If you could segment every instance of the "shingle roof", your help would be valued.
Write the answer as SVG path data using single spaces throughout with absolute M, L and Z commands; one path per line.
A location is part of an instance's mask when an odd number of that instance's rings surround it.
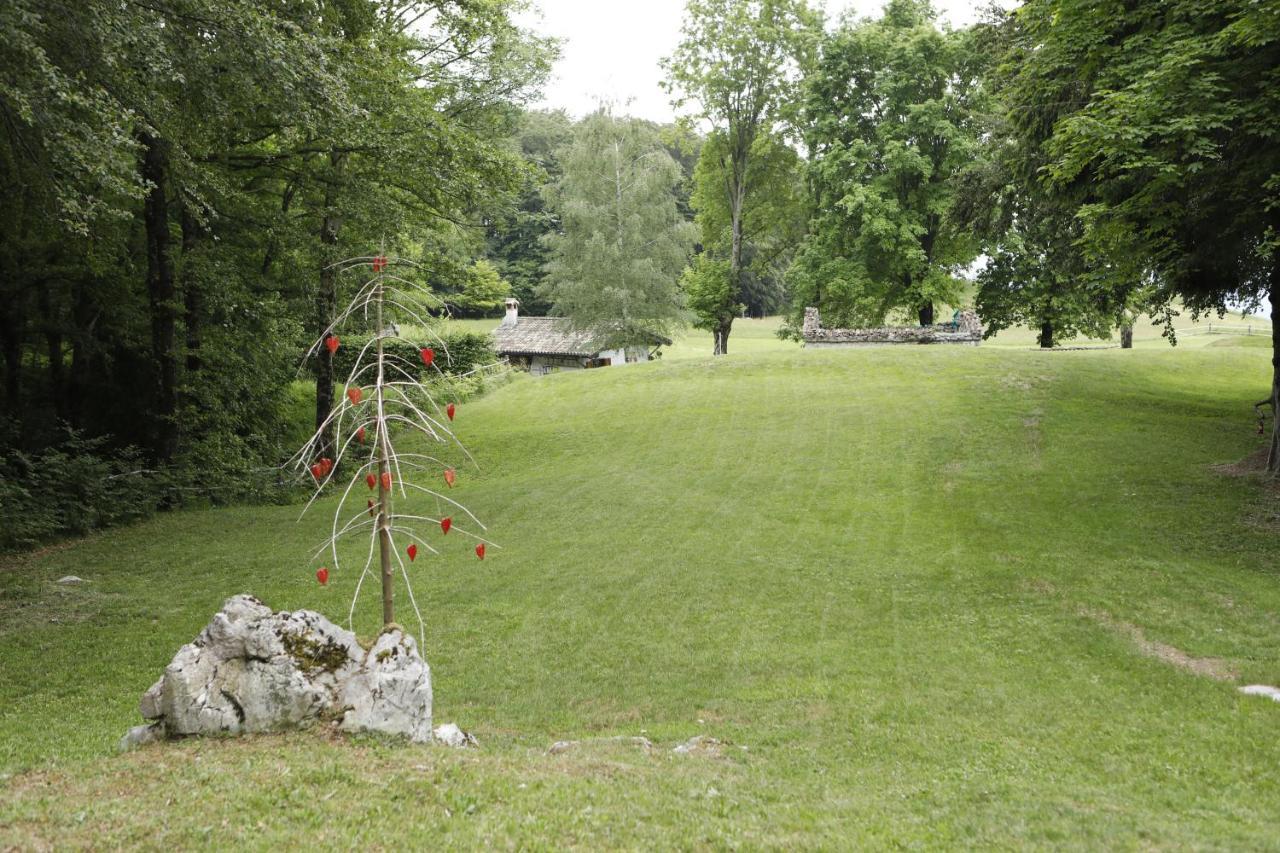
M 600 350 L 591 344 L 591 332 L 587 330 L 571 330 L 566 327 L 564 318 L 546 317 L 520 317 L 516 323 L 501 325 L 493 331 L 498 354 L 542 355 L 553 355 L 591 357 L 597 356 Z

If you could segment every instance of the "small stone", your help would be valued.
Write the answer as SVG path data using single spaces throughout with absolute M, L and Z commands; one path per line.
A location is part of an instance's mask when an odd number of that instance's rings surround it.
M 683 755 L 703 755 L 711 757 L 722 757 L 725 743 L 715 738 L 703 735 L 697 735 L 673 748 L 673 753 Z
M 83 578 L 73 575 L 67 575 L 57 580 L 56 583 L 66 585 L 73 585 L 87 582 Z
M 432 735 L 434 742 L 454 748 L 477 747 L 478 743 L 472 734 L 462 731 L 455 723 L 448 723 L 435 728 Z
M 1266 685 L 1248 685 L 1239 688 L 1239 692 L 1248 695 L 1254 695 L 1267 697 L 1275 701 L 1280 702 L 1280 688 Z
M 548 754 L 553 755 L 561 754 L 567 752 L 579 744 L 579 741 L 556 741 L 548 750 Z
M 162 722 L 133 727 L 119 740 L 119 751 L 126 752 L 161 739 L 166 735 Z

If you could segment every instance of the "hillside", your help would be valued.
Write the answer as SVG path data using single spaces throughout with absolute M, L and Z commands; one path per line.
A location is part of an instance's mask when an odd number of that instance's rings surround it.
M 229 595 L 251 591 L 278 609 L 309 607 L 344 618 L 354 578 L 342 575 L 320 589 L 305 558 L 327 524 L 323 511 L 297 523 L 298 506 L 181 512 L 12 561 L 0 570 L 0 845 L 357 845 L 374 836 L 387 848 L 445 844 L 622 846 L 1075 845 L 1089 847 L 1270 846 L 1280 827 L 1280 705 L 1236 693 L 1237 684 L 1280 682 L 1280 500 L 1254 480 L 1217 472 L 1260 448 L 1249 405 L 1266 391 L 1269 351 L 1242 345 L 1051 353 L 982 347 L 807 351 L 762 337 L 725 358 L 678 357 L 651 364 L 519 380 L 460 410 L 456 428 L 484 469 L 464 471 L 457 491 L 504 547 L 479 564 L 461 545 L 415 566 L 440 721 L 455 720 L 479 736 L 481 749 L 464 753 L 306 735 L 174 744 L 117 756 L 114 741 L 137 720 L 136 698 Z M 723 756 L 672 755 L 671 746 L 699 733 L 727 742 Z M 652 751 L 604 738 L 639 735 L 657 744 Z M 368 593 L 361 630 L 376 628 L 374 593 Z M 584 740 L 562 756 L 546 754 L 553 741 Z M 53 584 L 66 573 L 91 579 L 81 588 Z

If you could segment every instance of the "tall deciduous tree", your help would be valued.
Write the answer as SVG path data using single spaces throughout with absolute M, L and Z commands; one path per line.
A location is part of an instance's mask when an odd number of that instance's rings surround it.
M 666 151 L 655 126 L 637 119 L 616 116 L 605 107 L 582 120 L 575 128 L 572 143 L 559 155 L 564 173 L 551 196 L 562 230 L 547 237 L 552 254 L 542 294 L 574 328 L 591 330 L 598 346 L 616 346 L 645 343 L 654 335 L 667 335 L 684 317 L 677 282 L 694 244 L 694 226 L 680 215 L 673 190 L 683 177 L 679 166 Z
M 762 134 L 755 140 L 745 175 L 746 192 L 739 221 L 740 247 L 740 275 L 731 301 L 757 316 L 777 311 L 784 302 L 784 274 L 806 231 L 808 207 L 801 161 L 798 152 L 779 134 Z M 725 190 L 733 171 L 725 135 L 714 131 L 703 143 L 694 172 L 690 202 L 695 212 L 703 251 L 718 259 L 728 259 L 732 253 L 733 211 Z M 714 332 L 719 320 L 719 302 L 711 301 L 696 311 L 698 326 Z M 701 305 L 707 294 L 704 290 L 692 304 Z M 696 276 L 690 282 L 702 280 Z
M 955 224 L 952 214 L 958 176 L 976 156 L 978 122 L 984 102 L 980 61 L 966 32 L 939 31 L 928 0 L 890 0 L 880 20 L 847 21 L 823 43 L 822 56 L 805 82 L 805 137 L 810 153 L 810 182 L 815 210 L 810 234 L 791 275 L 796 310 L 813 304 L 835 323 L 880 322 L 891 309 L 904 308 L 916 314 L 922 325 L 931 324 L 936 301 L 955 302 L 959 294 L 958 270 L 976 257 L 980 246 L 968 230 Z
M 821 16 L 803 0 L 688 0 L 681 44 L 663 64 L 667 77 L 665 84 L 677 107 L 689 109 L 691 118 L 708 126 L 724 159 L 722 201 L 728 212 L 727 264 L 728 286 L 714 289 L 722 299 L 703 302 L 703 323 L 713 331 L 715 354 L 726 354 L 732 324 L 742 302 L 744 266 L 744 225 L 751 195 L 753 158 L 760 150 L 757 140 L 779 135 L 790 125 L 801 75 L 810 60 L 821 32 Z
M 1060 197 L 1080 203 L 1085 245 L 1105 256 L 1141 256 L 1167 300 L 1177 298 L 1196 312 L 1271 301 L 1274 345 L 1270 399 L 1273 413 L 1280 413 L 1280 147 L 1274 143 L 1280 132 L 1280 18 L 1273 4 L 1233 0 L 1206 5 L 1188 0 L 1098 4 L 1081 0 L 1029 0 L 1011 18 L 1016 37 L 1004 65 L 1015 70 L 1006 92 L 1010 119 L 1027 146 L 1039 146 L 1047 159 L 1048 188 Z M 1269 471 L 1280 474 L 1280 424 L 1272 431 Z

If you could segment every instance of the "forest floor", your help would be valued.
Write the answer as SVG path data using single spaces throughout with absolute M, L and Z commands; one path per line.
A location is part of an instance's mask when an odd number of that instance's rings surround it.
M 1251 407 L 1269 383 L 1269 352 L 1224 335 L 1210 346 L 1048 353 L 987 346 L 807 351 L 772 338 L 764 322 L 736 324 L 729 357 L 712 360 L 698 338 L 685 339 L 659 363 L 518 379 L 460 409 L 455 426 L 483 469 L 462 468 L 456 491 L 504 546 L 479 563 L 460 538 L 414 567 L 439 722 L 455 721 L 479 737 L 479 749 L 458 751 L 310 732 L 229 740 L 192 740 L 117 754 L 116 741 L 138 719 L 137 698 L 230 595 L 249 591 L 278 609 L 310 608 L 344 619 L 355 579 L 346 571 L 319 588 L 306 555 L 328 532 L 325 507 L 297 521 L 299 506 L 179 512 L 19 558 L 0 566 L 0 849 L 80 846 L 501 847 L 1273 847 L 1280 836 L 1280 703 L 1239 694 L 1239 684 L 1280 684 L 1280 495 L 1254 477 L 1222 473 L 1261 447 Z M 377 592 L 368 589 L 356 629 L 376 630 Z M 672 747 L 698 734 L 723 743 L 680 755 Z M 554 756 L 547 748 L 568 739 L 580 745 Z M 76 587 L 56 584 L 67 573 L 88 579 Z

